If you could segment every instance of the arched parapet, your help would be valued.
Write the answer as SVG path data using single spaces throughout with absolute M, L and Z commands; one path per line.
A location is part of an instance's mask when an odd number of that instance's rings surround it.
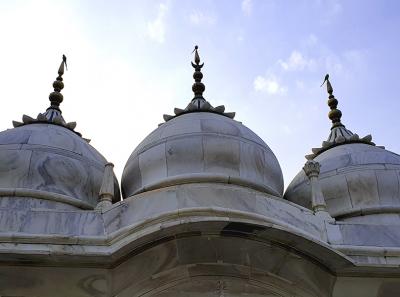
M 299 296 L 331 296 L 335 280 L 335 271 L 351 264 L 345 257 L 311 240 L 274 225 L 258 225 L 250 220 L 233 222 L 208 218 L 203 221 L 197 218 L 196 222 L 181 220 L 179 225 L 169 225 L 126 246 L 118 252 L 122 261 L 112 269 L 112 280 L 115 290 L 113 294 L 120 296 L 182 296 L 177 293 L 198 296 L 214 296 L 215 292 L 226 293 L 226 296 L 238 296 L 239 292 L 254 296 L 266 295 L 275 296 L 293 296 L 293 291 Z M 122 255 L 122 250 L 131 252 Z
M 196 216 L 202 211 L 206 216 L 209 208 L 211 216 L 215 210 L 226 216 L 245 217 L 253 216 L 254 218 L 258 217 L 260 221 L 266 221 L 290 227 L 315 238 L 323 240 L 327 237 L 323 220 L 315 216 L 312 211 L 276 196 L 245 187 L 230 184 L 216 183 L 192 183 L 168 187 L 132 196 L 119 203 L 112 209 L 104 213 L 105 228 L 107 233 L 121 232 L 125 226 L 135 225 L 150 219 L 165 217 L 169 214 L 174 215 L 181 214 L 185 216 L 190 216 L 190 212 L 194 211 Z

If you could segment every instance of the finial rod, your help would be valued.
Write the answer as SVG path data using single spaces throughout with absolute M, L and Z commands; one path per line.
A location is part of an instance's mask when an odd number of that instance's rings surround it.
M 195 64 L 191 61 L 192 66 L 195 70 L 193 77 L 195 81 L 196 82 L 192 85 L 192 89 L 195 95 L 193 99 L 203 99 L 204 101 L 203 95 L 204 89 L 205 91 L 205 86 L 201 81 L 202 77 L 203 79 L 203 74 L 201 73 L 201 69 L 204 65 L 204 63 L 200 64 L 200 58 L 198 52 L 198 46 L 196 45 L 194 49 L 195 57 L 194 55 L 194 60 Z
M 327 103 L 331 110 L 328 114 L 329 119 L 332 121 L 332 128 L 344 125 L 341 122 L 342 113 L 338 108 L 337 110 L 338 101 L 333 94 L 333 89 L 329 79 L 329 74 L 326 74 L 323 83 L 321 84 L 321 88 L 326 82 L 327 92 L 329 94 L 328 101 Z
M 58 76 L 54 82 L 53 81 L 53 85 L 54 91 L 49 95 L 49 99 L 51 103 L 51 105 L 49 108 L 55 109 L 61 112 L 59 108 L 59 106 L 63 100 L 63 94 L 62 96 L 61 91 L 64 87 L 64 85 L 62 76 L 64 73 L 64 65 L 67 70 L 67 59 L 65 55 L 62 56 L 62 61 L 59 67 L 58 72 Z
M 225 113 L 225 107 L 222 105 L 214 107 L 203 97 L 203 93 L 205 89 L 205 87 L 201 80 L 203 76 L 201 69 L 204 65 L 204 63 L 200 64 L 201 60 L 198 52 L 198 48 L 197 44 L 191 54 L 195 53 L 194 54 L 194 61 L 190 62 L 192 66 L 195 70 L 193 77 L 195 81 L 192 87 L 193 93 L 194 91 L 194 96 L 190 102 L 185 109 L 175 108 L 174 110 L 175 116 L 164 114 L 164 120 L 169 121 L 177 116 L 185 114 L 191 112 L 210 112 L 223 115 L 232 119 L 234 118 L 235 114 L 234 112 Z

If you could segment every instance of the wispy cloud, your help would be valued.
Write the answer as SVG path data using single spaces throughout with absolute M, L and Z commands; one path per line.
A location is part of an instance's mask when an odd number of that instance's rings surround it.
M 165 39 L 165 16 L 168 10 L 168 8 L 166 4 L 161 3 L 158 7 L 157 17 L 154 20 L 147 23 L 147 34 L 149 38 L 159 43 L 164 43 Z
M 215 16 L 209 15 L 199 11 L 194 11 L 189 15 L 189 19 L 192 24 L 195 25 L 212 25 L 216 23 L 216 19 Z
M 287 88 L 281 85 L 279 81 L 275 76 L 271 74 L 268 74 L 264 76 L 257 76 L 254 81 L 253 83 L 255 91 L 265 92 L 270 95 L 285 94 L 287 90 Z
M 309 59 L 304 56 L 304 54 L 297 50 L 294 50 L 286 60 L 278 60 L 278 64 L 282 67 L 282 69 L 286 71 L 290 71 L 303 70 L 307 68 L 310 69 L 315 68 L 317 62 L 313 59 Z
M 252 12 L 253 9 L 253 5 L 252 0 L 243 0 L 241 4 L 241 8 L 243 12 L 246 16 L 250 16 Z
M 312 86 L 318 86 L 320 82 L 310 81 L 309 78 L 314 76 L 319 73 L 321 77 L 327 73 L 342 77 L 350 77 L 356 72 L 362 70 L 365 63 L 366 52 L 363 50 L 353 50 L 337 53 L 320 43 L 315 35 L 311 34 L 304 41 L 299 49 L 293 49 L 287 57 L 283 59 L 279 59 L 266 70 L 265 75 L 257 75 L 253 81 L 253 88 L 255 91 L 265 93 L 269 95 L 286 95 L 289 89 L 304 90 L 312 88 Z

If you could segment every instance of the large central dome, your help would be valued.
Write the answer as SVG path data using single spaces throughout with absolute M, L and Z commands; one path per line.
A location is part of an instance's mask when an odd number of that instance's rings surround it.
M 225 116 L 209 112 L 192 112 L 175 117 L 155 130 L 139 144 L 130 157 L 124 169 L 122 180 L 122 191 L 125 198 L 141 192 L 171 185 L 196 182 L 215 182 L 236 184 L 251 187 L 278 196 L 282 196 L 283 190 L 283 179 L 281 169 L 275 155 L 262 139 L 245 126 L 238 122 Z
M 195 81 L 192 87 L 194 97 L 185 109 L 174 108 L 174 116 L 164 115 L 165 123 L 152 132 L 132 153 L 124 169 L 122 180 L 122 192 L 124 198 L 143 192 L 174 185 L 203 182 L 214 183 L 225 183 L 248 187 L 281 197 L 283 193 L 283 178 L 280 166 L 275 156 L 269 147 L 253 132 L 239 122 L 233 120 L 235 113 L 225 113 L 225 106 L 214 107 L 202 97 L 205 87 L 201 80 L 203 76 L 201 69 L 205 64 L 201 64 L 196 45 L 194 63 L 191 64 L 195 70 L 193 77 Z

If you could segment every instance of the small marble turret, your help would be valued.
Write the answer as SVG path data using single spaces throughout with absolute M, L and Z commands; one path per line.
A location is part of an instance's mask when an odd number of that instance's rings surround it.
M 96 207 L 96 210 L 103 210 L 111 206 L 114 199 L 114 178 L 113 167 L 114 167 L 113 163 L 110 163 L 110 162 L 105 164 L 105 166 L 103 178 L 101 187 L 99 193 L 99 202 Z
M 311 187 L 311 195 L 312 209 L 316 215 L 321 216 L 328 220 L 334 220 L 330 215 L 327 210 L 326 204 L 320 184 L 318 178 L 320 171 L 320 164 L 313 160 L 309 160 L 304 165 L 303 169 L 310 181 Z

